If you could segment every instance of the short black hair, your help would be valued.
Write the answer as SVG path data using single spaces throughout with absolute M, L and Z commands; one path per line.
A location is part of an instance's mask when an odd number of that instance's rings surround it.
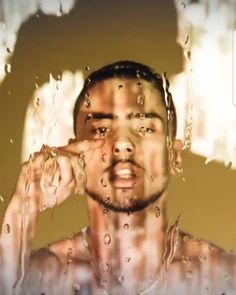
M 143 64 L 132 61 L 119 61 L 105 66 L 93 72 L 86 78 L 82 89 L 76 101 L 74 109 L 73 114 L 74 133 L 76 134 L 76 123 L 79 110 L 90 88 L 97 83 L 111 78 L 135 78 L 147 81 L 151 83 L 156 89 L 160 91 L 165 106 L 167 111 L 167 122 L 168 134 L 173 138 L 176 136 L 177 124 L 176 110 L 174 104 L 171 93 L 169 91 L 169 82 L 167 78 L 165 73 L 161 75 L 157 73 L 151 68 Z

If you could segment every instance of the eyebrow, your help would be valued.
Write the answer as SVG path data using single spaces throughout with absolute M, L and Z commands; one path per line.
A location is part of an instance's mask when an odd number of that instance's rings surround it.
M 162 117 L 157 113 L 153 112 L 145 113 L 138 112 L 136 113 L 131 113 L 127 115 L 127 119 L 133 119 L 140 118 L 140 115 L 144 115 L 145 118 L 151 119 L 155 118 L 159 119 L 163 122 L 164 121 L 163 117 Z M 100 120 L 104 119 L 108 119 L 112 120 L 117 119 L 117 115 L 107 113 L 95 112 L 96 113 L 91 113 L 93 119 L 97 120 L 96 119 Z M 87 119 L 87 115 L 85 120 L 86 121 Z
M 139 112 L 137 113 L 132 113 L 128 115 L 128 119 L 139 118 L 140 118 L 140 116 L 141 114 L 145 116 L 145 118 L 151 119 L 156 118 L 161 120 L 162 122 L 163 120 L 163 119 L 159 114 L 154 112 L 144 113 Z

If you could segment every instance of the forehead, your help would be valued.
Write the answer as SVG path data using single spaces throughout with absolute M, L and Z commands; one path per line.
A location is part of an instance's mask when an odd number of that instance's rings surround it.
M 161 112 L 165 111 L 164 101 L 161 94 L 159 90 L 153 86 L 150 82 L 141 79 L 129 78 L 112 78 L 99 82 L 98 82 L 89 89 L 86 96 L 86 100 L 89 100 L 89 103 L 84 103 L 79 111 L 89 112 L 98 112 L 102 110 L 104 112 L 122 112 L 131 110 L 133 109 L 149 111 L 157 111 Z

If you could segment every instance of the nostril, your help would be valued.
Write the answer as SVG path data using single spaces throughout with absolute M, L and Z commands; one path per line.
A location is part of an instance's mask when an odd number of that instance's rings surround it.
M 128 147 L 127 149 L 126 147 L 126 149 L 128 153 L 132 153 L 132 149 Z
M 114 151 L 115 153 L 119 153 L 119 149 L 117 148 L 115 148 Z

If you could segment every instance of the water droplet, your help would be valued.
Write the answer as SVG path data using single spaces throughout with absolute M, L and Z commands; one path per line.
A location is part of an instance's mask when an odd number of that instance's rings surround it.
M 93 114 L 89 113 L 86 118 L 85 123 L 86 123 L 90 122 L 93 118 Z
M 37 98 L 34 100 L 34 104 L 36 108 L 39 107 L 40 103 L 40 98 Z
M 102 187 L 105 187 L 103 188 L 107 187 L 107 183 L 105 179 L 103 177 L 100 182 L 101 182 Z
M 14 52 L 8 47 L 7 47 L 6 51 L 7 50 L 8 51 L 6 52 L 10 54 Z
M 85 167 L 85 157 L 83 153 L 81 153 L 78 158 L 79 165 L 83 168 Z
M 141 88 L 142 87 L 142 83 L 140 82 L 138 82 L 137 85 L 138 88 Z
M 187 50 L 184 50 L 184 55 L 187 60 L 190 60 L 191 58 L 191 51 Z
M 129 263 L 131 261 L 131 257 L 126 257 L 124 261 L 125 263 Z
M 75 196 L 78 197 L 84 196 L 85 192 L 85 189 L 84 188 L 80 188 L 82 189 L 77 189 L 79 190 L 75 191 Z
M 210 251 L 214 251 L 216 248 L 214 246 L 210 245 L 209 244 L 208 248 Z
M 88 67 L 87 65 L 85 68 L 86 71 L 89 71 L 90 69 L 89 65 Z
M 106 153 L 103 153 L 101 157 L 102 162 L 106 162 Z
M 137 70 L 136 72 L 136 76 L 139 80 L 141 77 L 141 75 L 139 70 Z
M 9 140 L 12 145 L 14 142 L 12 138 Z
M 123 225 L 123 229 L 125 230 L 128 230 L 129 229 L 129 225 L 130 224 L 126 223 Z
M 150 182 L 152 183 L 154 180 L 153 176 L 151 174 L 149 177 Z
M 4 202 L 4 199 L 2 195 L 0 195 L 0 201 L 3 202 Z
M 48 207 L 44 204 L 40 209 L 40 212 L 42 212 L 46 210 L 47 208 Z
M 75 293 L 79 293 L 80 287 L 79 283 L 75 283 L 74 285 L 73 283 L 73 290 Z
M 60 17 L 63 13 L 63 8 L 62 1 L 59 1 L 59 15 Z
M 103 241 L 105 245 L 109 245 L 111 241 L 111 238 L 110 233 L 109 235 L 108 233 L 104 235 Z
M 188 271 L 187 272 L 187 276 L 188 278 L 192 278 L 193 274 L 191 270 L 190 270 Z
M 193 123 L 192 108 L 192 104 L 189 108 L 188 112 L 189 112 L 186 124 L 185 132 L 185 136 L 184 145 L 182 149 L 184 150 L 186 149 L 190 149 L 191 147 L 192 128 Z
M 102 271 L 107 272 L 109 271 L 110 267 L 109 263 L 101 263 L 101 265 L 100 266 Z
M 188 242 L 190 239 L 191 238 L 187 235 L 186 234 L 183 238 L 183 242 Z
M 182 262 L 186 264 L 188 261 L 189 263 L 190 258 L 187 256 L 182 256 Z
M 67 257 L 70 258 L 71 257 L 73 253 L 73 250 L 70 246 L 67 251 Z
M 185 9 L 186 7 L 186 3 L 185 2 L 181 2 L 182 7 Z
M 91 107 L 91 103 L 89 99 L 88 98 L 85 100 L 85 104 L 86 108 L 90 108 Z
M 39 13 L 35 14 L 36 18 L 39 18 L 39 14 L 37 14 Z
M 39 86 L 36 82 L 35 84 L 36 90 L 37 88 L 38 90 Z
M 9 224 L 5 224 L 5 231 L 8 235 L 10 233 L 11 229 Z
M 131 197 L 129 200 L 132 206 L 133 205 L 137 202 L 137 197 Z
M 110 202 L 110 197 L 109 196 L 105 196 L 104 201 L 105 204 L 109 204 Z
M 80 172 L 78 176 L 79 180 L 82 180 L 84 177 L 83 173 Z
M 102 286 L 106 286 L 107 289 L 108 282 L 109 281 L 105 279 L 101 279 L 100 282 Z M 104 295 L 110 295 L 110 293 L 104 289 L 103 292 Z
M 121 284 L 124 280 L 124 277 L 123 276 L 119 276 L 118 280 Z
M 104 214 L 108 214 L 109 212 L 109 211 L 106 207 L 103 211 Z
M 146 128 L 143 126 L 139 128 L 138 131 L 139 135 L 141 136 L 145 136 L 146 132 Z
M 11 64 L 5 64 L 4 70 L 6 74 L 7 74 L 11 73 Z
M 229 276 L 226 274 L 225 273 L 224 278 L 225 280 L 229 280 Z
M 123 85 L 118 85 L 118 89 L 120 90 L 123 89 Z
M 206 261 L 207 258 L 206 255 L 202 254 L 199 255 L 199 260 L 202 262 Z
M 160 217 L 161 211 L 159 207 L 157 206 L 156 207 L 155 205 L 154 210 L 155 215 L 157 218 Z
M 137 98 L 137 104 L 140 105 L 144 105 L 145 99 L 146 98 L 142 95 L 138 95 Z
M 183 172 L 183 168 L 182 167 L 180 168 L 174 167 L 174 169 L 178 174 L 180 177 L 182 181 L 186 181 L 186 177 L 185 179 Z
M 139 115 L 139 119 L 142 120 L 146 119 L 145 118 L 145 114 L 141 113 Z
M 107 130 L 107 127 L 100 127 L 99 129 L 99 133 L 100 137 L 104 138 L 106 134 Z
M 187 44 L 189 41 L 189 35 L 187 35 L 185 41 L 184 40 L 184 45 L 188 45 Z

